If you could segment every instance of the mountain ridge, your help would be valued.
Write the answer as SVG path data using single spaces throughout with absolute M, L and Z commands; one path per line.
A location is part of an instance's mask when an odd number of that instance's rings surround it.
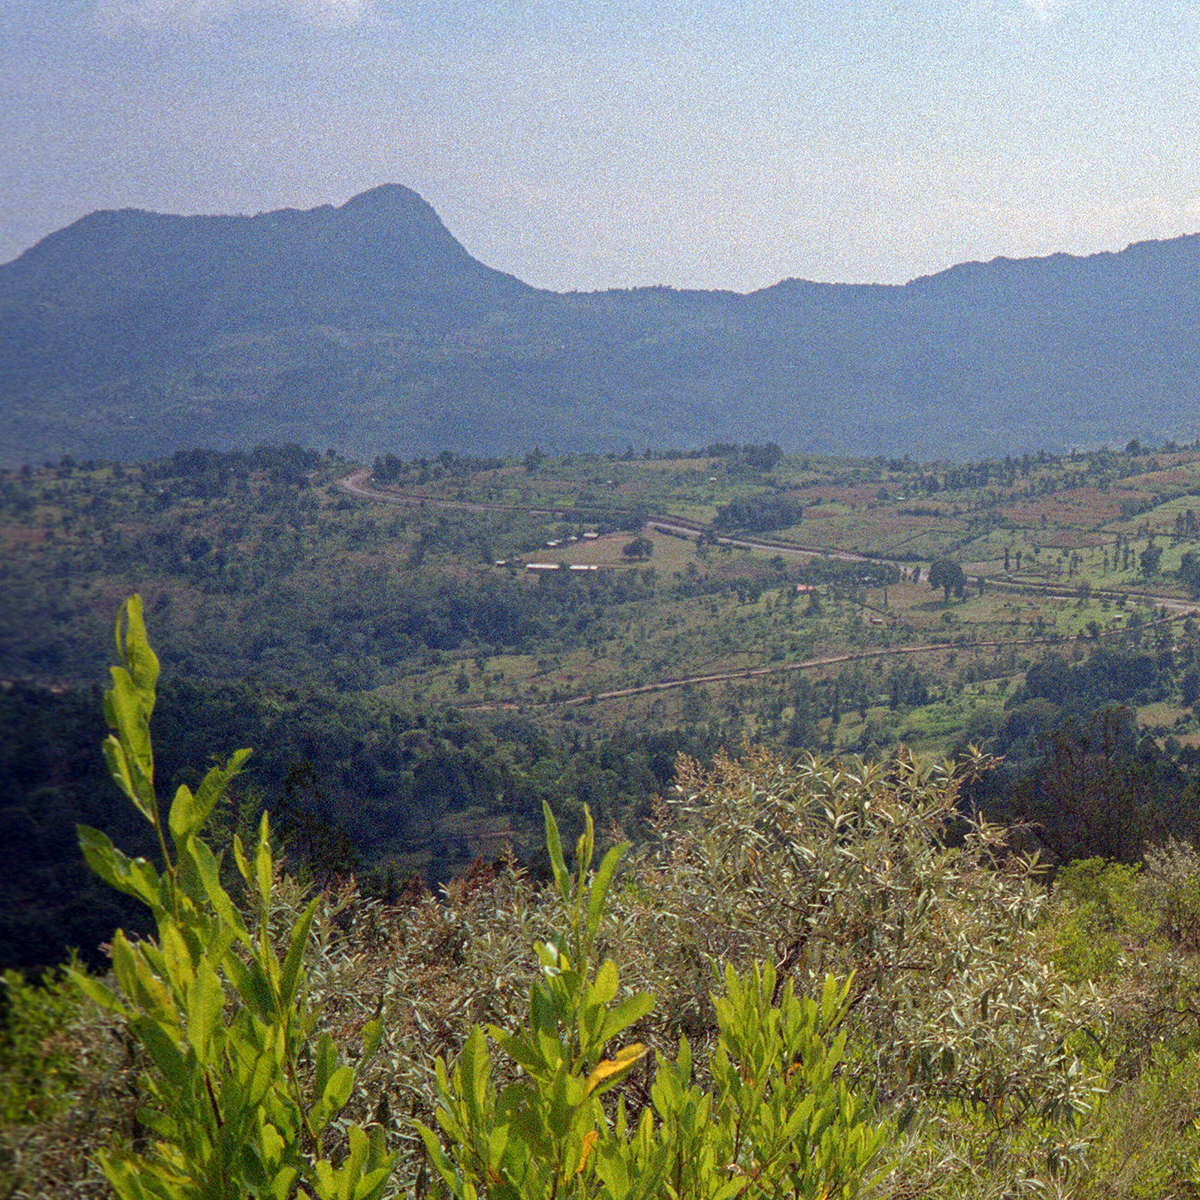
M 562 293 L 540 289 L 479 262 L 464 249 L 424 198 L 400 184 L 383 184 L 341 204 L 237 216 L 172 216 L 128 208 L 88 214 L 0 267 L 0 438 L 8 464 L 62 453 L 111 458 L 169 451 L 183 445 L 292 440 L 353 453 L 506 452 L 538 444 L 564 450 L 613 450 L 630 444 L 693 445 L 715 440 L 774 441 L 794 450 L 968 458 L 1013 451 L 1194 435 L 1200 366 L 1195 337 L 1200 309 L 1200 234 L 1133 244 L 1121 251 L 962 263 L 902 284 L 837 284 L 789 278 L 750 293 L 657 287 Z

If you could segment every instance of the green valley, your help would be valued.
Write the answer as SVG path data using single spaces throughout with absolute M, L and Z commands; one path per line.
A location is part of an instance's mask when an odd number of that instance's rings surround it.
M 704 450 L 491 459 L 380 459 L 369 469 L 294 446 L 241 452 L 189 451 L 138 464 L 61 463 L 3 476 L 4 562 L 0 650 L 10 820 L 50 799 L 68 811 L 96 789 L 94 687 L 103 674 L 112 612 L 136 589 L 157 632 L 172 717 L 159 733 L 165 770 L 184 772 L 247 741 L 259 747 L 244 804 L 290 807 L 304 851 L 322 873 L 354 865 L 373 886 L 393 890 L 414 873 L 433 884 L 511 841 L 522 854 L 537 846 L 543 799 L 574 829 L 586 802 L 598 819 L 643 837 L 657 797 L 672 785 L 675 755 L 738 751 L 746 740 L 793 754 L 809 750 L 879 759 L 899 745 L 940 756 L 974 741 L 1007 756 L 986 790 L 999 816 L 1030 815 L 1017 783 L 1045 761 L 1046 743 L 1111 704 L 1122 705 L 1121 752 L 1148 764 L 1155 781 L 1134 822 L 1139 830 L 1189 831 L 1198 750 L 1196 635 L 1191 613 L 1200 455 L 1194 447 L 1019 458 L 964 465 L 783 455 L 775 448 L 712 445 Z M 38 928 L 39 875 L 9 898 Z M 930 565 L 944 560 L 961 568 L 958 592 L 929 584 Z M 26 929 L 8 954 L 24 964 L 39 938 Z
M 1188 1195 L 1200 1156 L 1194 1137 L 1195 839 L 1200 812 L 1199 446 L 955 463 L 785 455 L 775 446 L 716 444 L 697 450 L 350 461 L 293 446 L 187 451 L 141 463 L 56 462 L 0 478 L 0 763 L 4 844 L 19 848 L 1 881 L 3 964 L 35 973 L 67 957 L 102 974 L 113 961 L 146 1010 L 131 1026 L 102 987 L 6 979 L 0 1172 L 7 1195 L 106 1195 L 97 1150 L 122 1190 L 224 1161 L 188 1123 L 240 1119 L 235 1061 L 205 1042 L 211 1065 L 181 1070 L 151 1026 L 175 1037 L 176 1009 L 153 1002 L 157 938 L 241 937 L 233 900 L 281 935 L 232 953 L 215 1036 L 238 1046 L 259 1003 L 246 961 L 300 989 L 294 1063 L 270 1086 L 289 1172 L 349 1171 L 367 1195 L 436 1195 L 461 1172 L 542 1172 L 549 1155 L 571 1154 L 574 1194 L 639 1173 L 649 1188 L 680 1148 L 688 1104 L 718 1105 L 708 1137 L 764 1180 L 771 1119 L 729 1064 L 771 1029 L 815 1038 L 804 1074 L 780 1073 L 770 1092 L 780 1115 L 809 1095 L 846 1124 L 842 1149 L 772 1151 L 827 1194 L 934 1195 Z M 563 1007 L 535 1044 L 570 1046 L 569 1008 L 600 1004 L 648 1046 L 580 1059 L 648 1129 L 630 1142 L 608 1101 L 572 1108 L 563 1142 L 497 1138 L 507 1100 L 467 1101 L 461 1074 L 436 1082 L 437 1055 L 486 1074 L 545 1004 Z M 114 786 L 98 750 L 114 613 L 136 591 L 155 646 L 154 775 L 183 869 Z M 349 1061 L 312 1121 L 346 1110 L 318 1147 L 288 1116 L 318 1032 L 321 1062 Z M 150 1154 L 135 1101 L 144 1086 L 180 1113 L 181 1158 Z M 567 1121 L 557 1067 L 527 1059 L 550 1121 Z M 624 836 L 634 847 L 619 878 L 611 854 L 593 880 L 590 855 Z M 121 736 L 133 756 L 147 754 L 127 692 Z M 706 1151 L 696 1142 L 695 1196 L 728 1192 L 719 1171 L 701 1186 Z M 671 1091 L 693 1067 L 681 1034 L 697 1049 L 697 1093 Z M 465 1147 L 481 1136 L 498 1156 L 486 1171 Z M 109 883 L 88 872 L 73 832 L 79 821 L 94 861 Z M 255 751 L 234 776 L 211 772 L 245 746 Z M 184 1007 L 202 1003 L 183 974 L 170 983 Z M 145 657 L 117 639 L 143 690 Z M 745 1119 L 751 1142 L 722 1141 Z M 616 1000 L 616 970 L 637 992 Z

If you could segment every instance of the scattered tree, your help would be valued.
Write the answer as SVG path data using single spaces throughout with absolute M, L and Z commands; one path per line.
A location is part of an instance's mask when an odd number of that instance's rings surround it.
M 948 558 L 940 557 L 932 561 L 929 572 L 929 580 L 932 591 L 940 587 L 944 590 L 944 600 L 948 604 L 952 590 L 959 599 L 965 596 L 966 579 L 961 565 Z

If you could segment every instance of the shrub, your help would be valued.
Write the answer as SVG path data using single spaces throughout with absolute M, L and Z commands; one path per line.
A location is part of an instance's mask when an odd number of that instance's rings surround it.
M 161 870 L 143 858 L 130 859 L 97 830 L 80 826 L 80 841 L 89 864 L 111 885 L 140 899 L 153 911 L 159 939 L 133 943 L 119 930 L 112 941 L 116 989 L 75 969 L 70 975 L 83 994 L 120 1017 L 140 1044 L 150 1064 L 142 1083 L 150 1101 L 138 1117 L 155 1137 L 153 1151 L 109 1150 L 99 1156 L 105 1175 L 121 1200 L 238 1200 L 247 1196 L 372 1200 L 382 1194 L 391 1166 L 378 1129 L 373 1137 L 354 1124 L 346 1132 L 348 1150 L 337 1167 L 326 1148 L 326 1131 L 353 1091 L 357 1070 L 342 1062 L 327 1032 L 312 1044 L 318 1016 L 308 997 L 305 953 L 318 901 L 312 901 L 280 937 L 272 925 L 273 894 L 278 883 L 265 815 L 249 852 L 237 836 L 232 849 L 254 915 L 248 925 L 221 881 L 221 862 L 200 834 L 249 752 L 239 750 L 224 767 L 210 769 L 196 793 L 180 786 L 164 825 L 155 792 L 150 725 L 159 665 L 146 637 L 139 598 L 132 597 L 117 622 L 117 643 L 122 665 L 112 668 L 113 687 L 105 697 L 105 714 L 112 730 L 103 747 L 114 781 L 153 827 L 162 860 Z M 368 1058 L 382 1031 L 376 1021 L 362 1027 L 363 1058 Z
M 711 771 L 682 759 L 676 798 L 658 808 L 654 843 L 608 850 L 592 874 L 598 836 L 586 811 L 571 873 L 548 811 L 545 825 L 553 884 L 544 885 L 514 859 L 475 867 L 438 897 L 407 895 L 392 907 L 361 900 L 348 880 L 308 899 L 271 852 L 268 823 L 232 842 L 228 865 L 211 845 L 218 805 L 244 754 L 209 773 L 195 795 L 183 788 L 160 821 L 148 728 L 157 669 L 136 601 L 129 602 L 107 712 L 115 733 L 106 750 L 115 780 L 146 819 L 160 848 L 157 865 L 125 856 L 96 831 L 80 831 L 88 858 L 107 880 L 150 906 L 159 933 L 151 941 L 113 940 L 115 983 L 72 976 L 126 1041 L 98 1032 L 139 1066 L 140 1125 L 116 1118 L 102 1165 L 119 1197 L 249 1196 L 518 1195 L 849 1195 L 868 1183 L 890 1129 L 891 1195 L 1022 1195 L 1070 1188 L 1098 1195 L 1123 1169 L 1105 1145 L 1184 1121 L 1180 1150 L 1137 1179 L 1144 1194 L 1183 1194 L 1194 1165 L 1191 1110 L 1185 1103 L 1199 1045 L 1195 851 L 1174 843 L 1149 856 L 1143 871 L 1096 862 L 1060 872 L 1055 902 L 1048 905 L 1037 862 L 1012 850 L 1003 831 L 964 815 L 963 785 L 987 760 L 922 766 L 901 752 L 887 762 L 783 761 L 759 749 L 717 758 Z M 110 1064 L 79 1057 L 79 1077 L 59 1075 L 30 1129 L 76 1149 L 95 1142 L 53 1121 L 59 1083 L 77 1113 L 102 1094 Z M 55 1051 L 34 1029 L 50 991 L 25 1023 L 16 1087 L 35 1088 L 41 1054 Z M 1115 939 L 1112 963 L 1073 968 L 1093 930 Z M 98 1189 L 46 1173 L 29 1194 L 95 1195 Z M 62 1018 L 76 1046 L 94 1003 Z M 383 1131 L 400 1154 L 389 1183 Z M 1061 933 L 1074 920 L 1077 940 L 1065 958 Z M 1054 960 L 1081 982 L 1069 987 Z
M 1148 891 L 1138 869 L 1123 863 L 1113 863 L 1101 858 L 1092 858 L 1073 862 L 1060 868 L 1055 879 L 1055 895 L 1061 909 L 1055 924 L 1053 960 L 1073 984 L 1113 977 L 1127 964 L 1125 945 L 1131 939 L 1142 939 L 1152 932 L 1157 922 L 1153 909 L 1147 905 Z
M 596 967 L 593 951 L 623 845 L 609 851 L 592 881 L 587 878 L 595 845 L 591 817 L 579 842 L 575 880 L 566 871 L 555 821 L 546 807 L 547 841 L 565 928 L 555 940 L 537 946 L 543 977 L 532 985 L 528 1022 L 513 1035 L 491 1025 L 486 1035 L 520 1073 L 500 1088 L 494 1081 L 495 1062 L 481 1026 L 475 1026 L 452 1073 L 438 1060 L 439 1123 L 450 1144 L 445 1151 L 432 1128 L 421 1129 L 431 1160 L 453 1197 L 468 1200 L 484 1195 L 501 1200 L 590 1196 L 618 1199 L 667 1195 L 684 1198 L 796 1196 L 838 1199 L 856 1196 L 886 1137 L 885 1127 L 872 1121 L 866 1097 L 835 1076 L 844 1050 L 850 988 L 827 977 L 820 1001 L 796 998 L 789 980 L 780 997 L 775 969 L 754 967 L 743 977 L 728 967 L 724 994 L 714 998 L 720 1032 L 710 1064 L 711 1092 L 692 1084 L 692 1051 L 684 1038 L 674 1059 L 660 1056 L 648 1103 L 633 1120 L 622 1097 L 610 1121 L 601 1097 L 621 1082 L 648 1053 L 642 1043 L 632 1042 L 605 1058 L 607 1043 L 649 1012 L 654 1000 L 644 992 L 616 1001 L 619 974 L 611 958 Z

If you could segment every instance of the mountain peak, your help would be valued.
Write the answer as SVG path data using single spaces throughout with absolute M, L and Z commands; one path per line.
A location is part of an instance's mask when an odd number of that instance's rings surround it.
M 392 240 L 398 237 L 407 241 L 417 239 L 430 245 L 436 244 L 454 257 L 467 257 L 466 253 L 449 232 L 432 206 L 413 190 L 398 184 L 383 184 L 353 197 L 335 210 L 325 207 L 312 210 L 310 215 L 331 216 L 336 224 L 348 230 L 363 231 Z
M 394 183 L 384 183 L 354 196 L 342 205 L 338 211 L 349 212 L 357 210 L 384 210 L 394 212 L 407 210 L 429 214 L 439 221 L 433 208 L 416 192 L 402 185 Z

